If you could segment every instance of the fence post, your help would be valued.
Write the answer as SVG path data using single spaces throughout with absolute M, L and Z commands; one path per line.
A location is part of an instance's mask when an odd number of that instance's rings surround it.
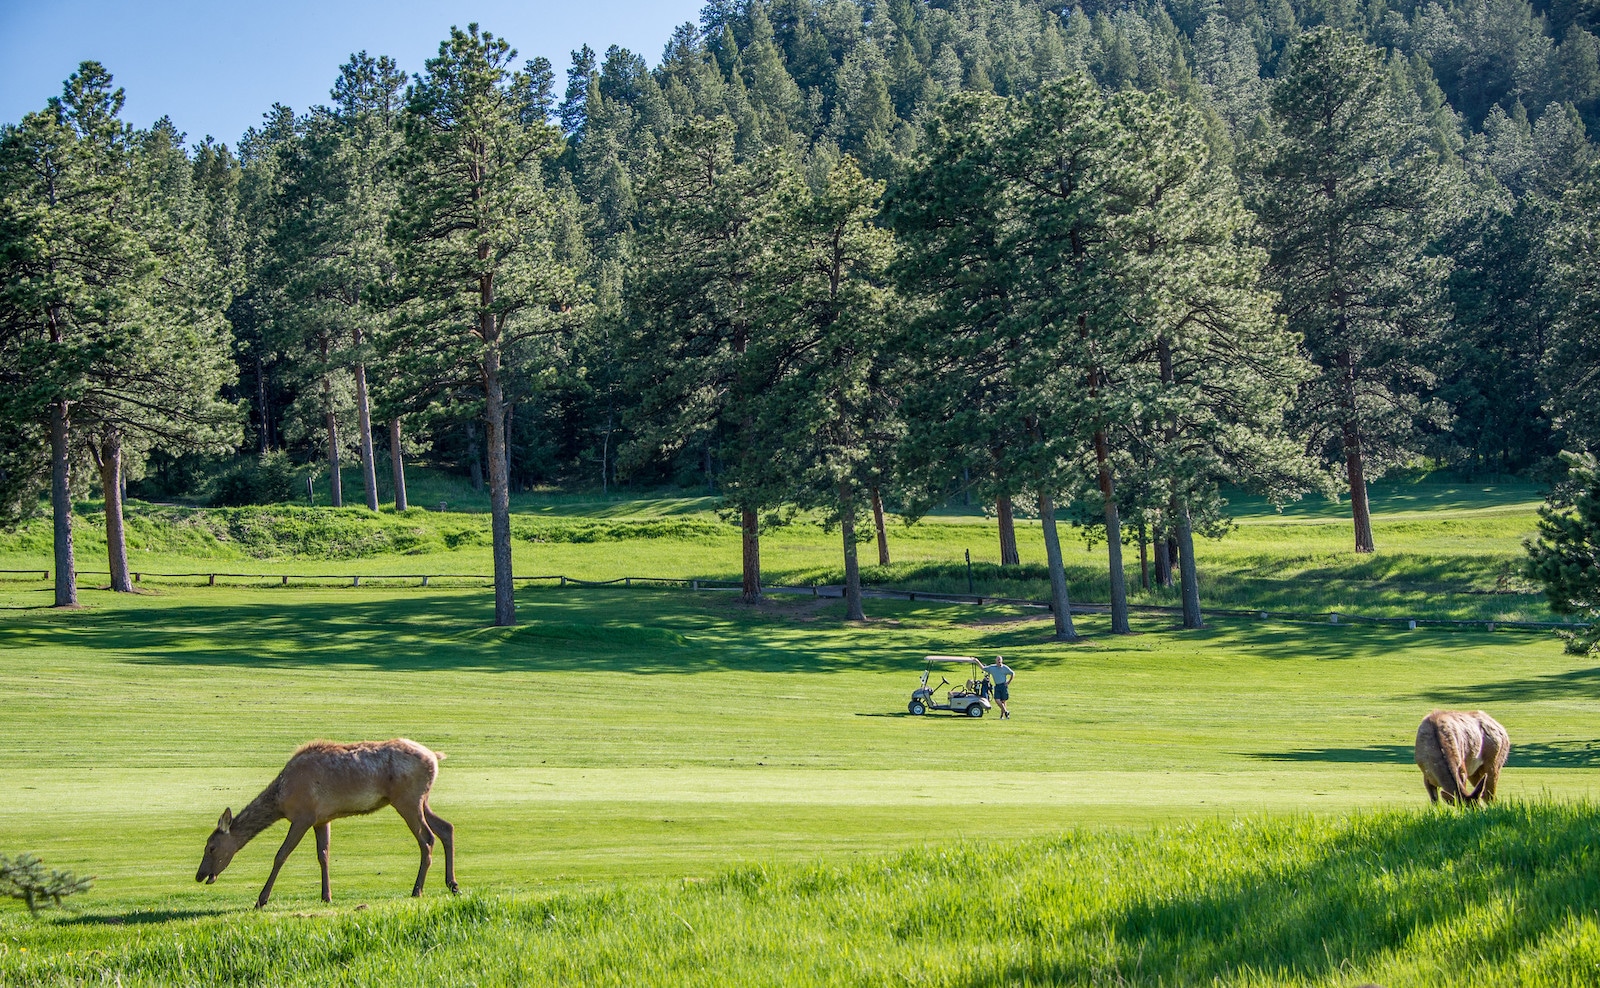
M 353 581 L 352 586 L 359 587 L 360 583 L 360 578 L 359 574 L 352 577 Z
M 1339 616 L 1338 612 L 1331 612 L 1330 617 L 1329 624 L 1339 624 Z
M 1268 619 L 1268 612 L 1264 611 L 1260 611 L 1258 615 L 1259 620 L 1264 620 Z
M 209 575 L 208 586 L 215 586 L 216 575 L 217 574 L 213 573 Z
M 631 587 L 631 578 L 625 577 L 623 582 L 624 582 L 625 587 Z
M 286 586 L 289 579 L 288 575 L 283 575 L 281 578 L 281 585 Z
M 699 590 L 699 583 L 698 579 L 693 579 L 690 581 L 692 590 Z
M 1492 633 L 1495 629 L 1495 625 L 1493 621 L 1489 622 L 1486 622 L 1486 630 Z
M 567 579 L 563 574 L 560 578 L 560 586 L 564 587 L 567 583 Z
M 1414 619 L 1410 619 L 1408 622 L 1408 630 L 1416 630 L 1417 626 L 1417 621 Z
M 423 575 L 421 578 L 421 586 L 426 588 L 429 584 L 429 579 L 428 575 Z

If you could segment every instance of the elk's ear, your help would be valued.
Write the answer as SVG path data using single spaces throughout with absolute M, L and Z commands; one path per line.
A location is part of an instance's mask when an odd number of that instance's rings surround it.
M 230 831 L 233 820 L 233 816 L 231 812 L 231 808 L 226 808 L 219 819 L 217 826 L 218 832 L 227 833 Z

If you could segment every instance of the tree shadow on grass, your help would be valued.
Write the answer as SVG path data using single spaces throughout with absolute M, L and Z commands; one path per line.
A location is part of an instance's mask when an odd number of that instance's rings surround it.
M 1519 767 L 1563 769 L 1600 767 L 1600 741 L 1579 741 L 1513 742 L 1507 766 L 1512 770 Z M 1271 761 L 1385 764 L 1414 765 L 1414 744 L 1394 744 L 1359 747 L 1299 749 L 1279 752 L 1246 752 L 1248 757 Z
M 78 648 L 115 653 L 136 664 L 277 668 L 350 667 L 387 671 L 608 671 L 646 674 L 715 671 L 810 672 L 908 670 L 917 667 L 930 642 L 926 630 L 906 636 L 899 628 L 804 625 L 674 591 L 537 588 L 518 592 L 519 625 L 493 628 L 491 596 L 418 592 L 381 597 L 334 594 L 315 600 L 261 593 L 243 600 L 235 593 L 213 605 L 174 602 L 148 607 L 105 607 L 69 615 L 51 614 L 0 626 L 0 651 Z
M 1459 707 L 1471 707 L 1500 702 L 1519 702 L 1543 700 L 1570 700 L 1576 698 L 1600 698 L 1600 666 L 1587 666 L 1563 672 L 1416 694 L 1402 698 Z
M 1210 984 L 1235 981 L 1243 971 L 1274 972 L 1284 981 L 1336 978 L 1355 984 L 1360 973 L 1444 939 L 1442 928 L 1470 923 L 1474 955 L 1508 959 L 1547 949 L 1551 934 L 1592 916 L 1600 900 L 1600 882 L 1592 866 L 1592 843 L 1600 812 L 1590 805 L 1514 804 L 1486 809 L 1353 818 L 1329 834 L 1320 828 L 1273 848 L 1218 847 L 1215 854 L 1240 862 L 1202 881 L 1131 895 L 1128 902 L 1108 908 L 1100 923 L 1112 957 L 1046 953 L 972 977 L 970 986 L 1040 983 Z M 1239 838 L 1224 832 L 1215 843 L 1227 846 Z M 1489 902 L 1511 907 L 1485 914 Z

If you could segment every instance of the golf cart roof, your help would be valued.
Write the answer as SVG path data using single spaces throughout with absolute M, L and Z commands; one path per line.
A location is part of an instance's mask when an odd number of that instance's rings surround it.
M 979 659 L 969 656 L 939 655 L 927 655 L 926 660 L 930 665 L 935 662 L 950 663 L 958 663 L 982 666 L 983 664 Z

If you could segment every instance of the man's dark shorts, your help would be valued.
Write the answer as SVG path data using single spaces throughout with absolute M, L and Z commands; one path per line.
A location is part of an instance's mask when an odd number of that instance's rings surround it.
M 997 682 L 994 687 L 994 696 L 997 701 L 1009 701 L 1009 685 L 1003 682 Z

